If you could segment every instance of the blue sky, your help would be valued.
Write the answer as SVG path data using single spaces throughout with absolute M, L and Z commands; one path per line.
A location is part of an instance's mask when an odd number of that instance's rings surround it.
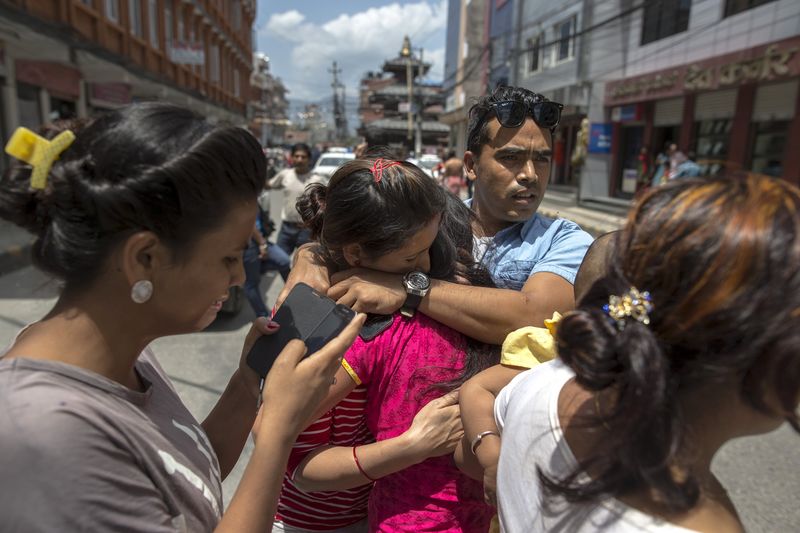
M 258 9 L 255 27 L 257 39 L 256 50 L 269 55 L 273 73 L 282 79 L 290 92 L 289 99 L 318 100 L 331 96 L 331 75 L 328 71 L 333 61 L 337 61 L 342 71 L 342 80 L 346 85 L 348 100 L 357 95 L 358 81 L 367 70 L 380 70 L 384 60 L 396 56 L 402 45 L 403 36 L 407 34 L 412 38 L 412 46 L 424 48 L 424 59 L 433 63 L 430 80 L 442 79 L 447 18 L 447 0 L 258 0 Z

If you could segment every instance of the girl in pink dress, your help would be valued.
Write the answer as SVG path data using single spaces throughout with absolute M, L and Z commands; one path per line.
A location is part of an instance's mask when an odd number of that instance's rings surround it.
M 481 484 L 463 475 L 453 464 L 451 452 L 463 433 L 459 428 L 447 442 L 423 455 L 407 434 L 419 410 L 455 388 L 468 377 L 498 360 L 496 351 L 406 307 L 402 313 L 382 318 L 373 316 L 373 329 L 358 339 L 345 356 L 328 399 L 319 409 L 324 413 L 356 388 L 366 387 L 365 422 L 378 444 L 324 447 L 310 454 L 294 472 L 294 482 L 305 490 L 341 490 L 373 481 L 368 510 L 370 531 L 486 532 L 493 510 L 484 503 Z M 333 272 L 355 266 L 396 274 L 414 272 L 425 273 L 432 278 L 486 284 L 490 276 L 472 262 L 471 211 L 410 163 L 380 160 L 354 160 L 336 171 L 328 186 L 312 185 L 298 203 L 298 209 L 322 245 L 319 254 Z

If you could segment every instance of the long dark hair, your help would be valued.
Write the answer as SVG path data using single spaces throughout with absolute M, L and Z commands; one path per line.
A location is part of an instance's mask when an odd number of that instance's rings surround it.
M 63 152 L 50 171 L 46 188 L 39 191 L 30 187 L 31 167 L 17 163 L 6 172 L 0 185 L 0 216 L 32 232 L 36 237 L 32 250 L 33 263 L 44 271 L 64 281 L 67 287 L 80 287 L 92 282 L 105 266 L 105 260 L 115 245 L 134 232 L 144 230 L 152 231 L 169 246 L 178 261 L 184 258 L 200 235 L 221 225 L 234 204 L 256 198 L 264 183 L 265 158 L 257 140 L 243 128 L 213 126 L 202 117 L 184 108 L 160 103 L 141 103 L 103 115 L 88 124 L 67 122 L 45 127 L 41 133 L 50 139 L 65 129 L 71 129 L 77 135 L 73 144 Z
M 402 161 L 397 165 L 384 169 L 379 182 L 372 171 L 376 158 L 348 161 L 334 173 L 328 185 L 310 184 L 297 203 L 297 209 L 313 236 L 323 246 L 322 257 L 335 269 L 348 268 L 341 251 L 345 245 L 356 243 L 370 257 L 377 258 L 402 246 L 406 240 L 418 232 L 437 215 L 441 215 L 439 230 L 430 250 L 430 276 L 437 279 L 481 286 L 493 286 L 489 273 L 474 260 L 472 251 L 474 242 L 472 226 L 476 219 L 474 213 L 458 198 L 445 190 L 415 165 Z M 448 385 L 454 387 L 498 360 L 497 349 L 467 338 L 469 347 L 464 373 L 460 379 Z
M 649 191 L 634 205 L 625 228 L 618 237 L 610 273 L 594 284 L 577 309 L 562 320 L 557 333 L 558 355 L 575 371 L 577 384 L 591 391 L 613 390 L 611 410 L 593 424 L 610 426 L 602 456 L 590 457 L 566 479 L 550 479 L 540 470 L 539 477 L 552 496 L 559 494 L 571 501 L 590 501 L 604 494 L 616 496 L 647 490 L 669 511 L 684 512 L 695 506 L 701 493 L 696 476 L 684 459 L 692 444 L 682 424 L 681 394 L 694 388 L 725 381 L 738 383 L 742 399 L 755 409 L 786 420 L 800 432 L 796 408 L 800 386 L 800 190 L 784 180 L 750 175 L 673 182 Z M 629 318 L 621 332 L 602 310 L 610 295 L 622 295 L 632 287 L 651 292 L 654 307 L 649 326 Z M 780 411 L 768 405 L 767 396 L 776 393 Z M 592 467 L 592 480 L 582 481 L 580 473 Z

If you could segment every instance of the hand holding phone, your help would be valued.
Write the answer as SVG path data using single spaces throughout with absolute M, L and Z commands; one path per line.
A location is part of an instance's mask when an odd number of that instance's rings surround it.
M 297 339 L 302 340 L 307 346 L 306 357 L 313 354 L 335 337 L 355 318 L 355 312 L 348 307 L 339 304 L 303 283 L 298 283 L 291 291 L 272 319 L 280 325 L 280 329 L 273 335 L 260 337 L 253 346 L 247 356 L 247 364 L 262 377 L 266 376 L 275 360 L 290 340 Z

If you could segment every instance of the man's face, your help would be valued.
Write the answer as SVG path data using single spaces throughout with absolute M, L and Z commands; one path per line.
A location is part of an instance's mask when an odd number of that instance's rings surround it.
M 552 157 L 552 137 L 549 130 L 543 131 L 529 116 L 519 128 L 503 128 L 494 116 L 487 123 L 488 141 L 481 148 L 479 156 L 469 151 L 465 153 L 465 163 L 468 179 L 476 181 L 473 207 L 481 218 L 486 230 L 490 235 L 517 222 L 525 221 L 534 215 L 543 198 L 550 174 Z
M 309 154 L 303 150 L 296 150 L 292 155 L 292 160 L 293 166 L 300 174 L 304 173 L 308 170 L 310 158 Z

